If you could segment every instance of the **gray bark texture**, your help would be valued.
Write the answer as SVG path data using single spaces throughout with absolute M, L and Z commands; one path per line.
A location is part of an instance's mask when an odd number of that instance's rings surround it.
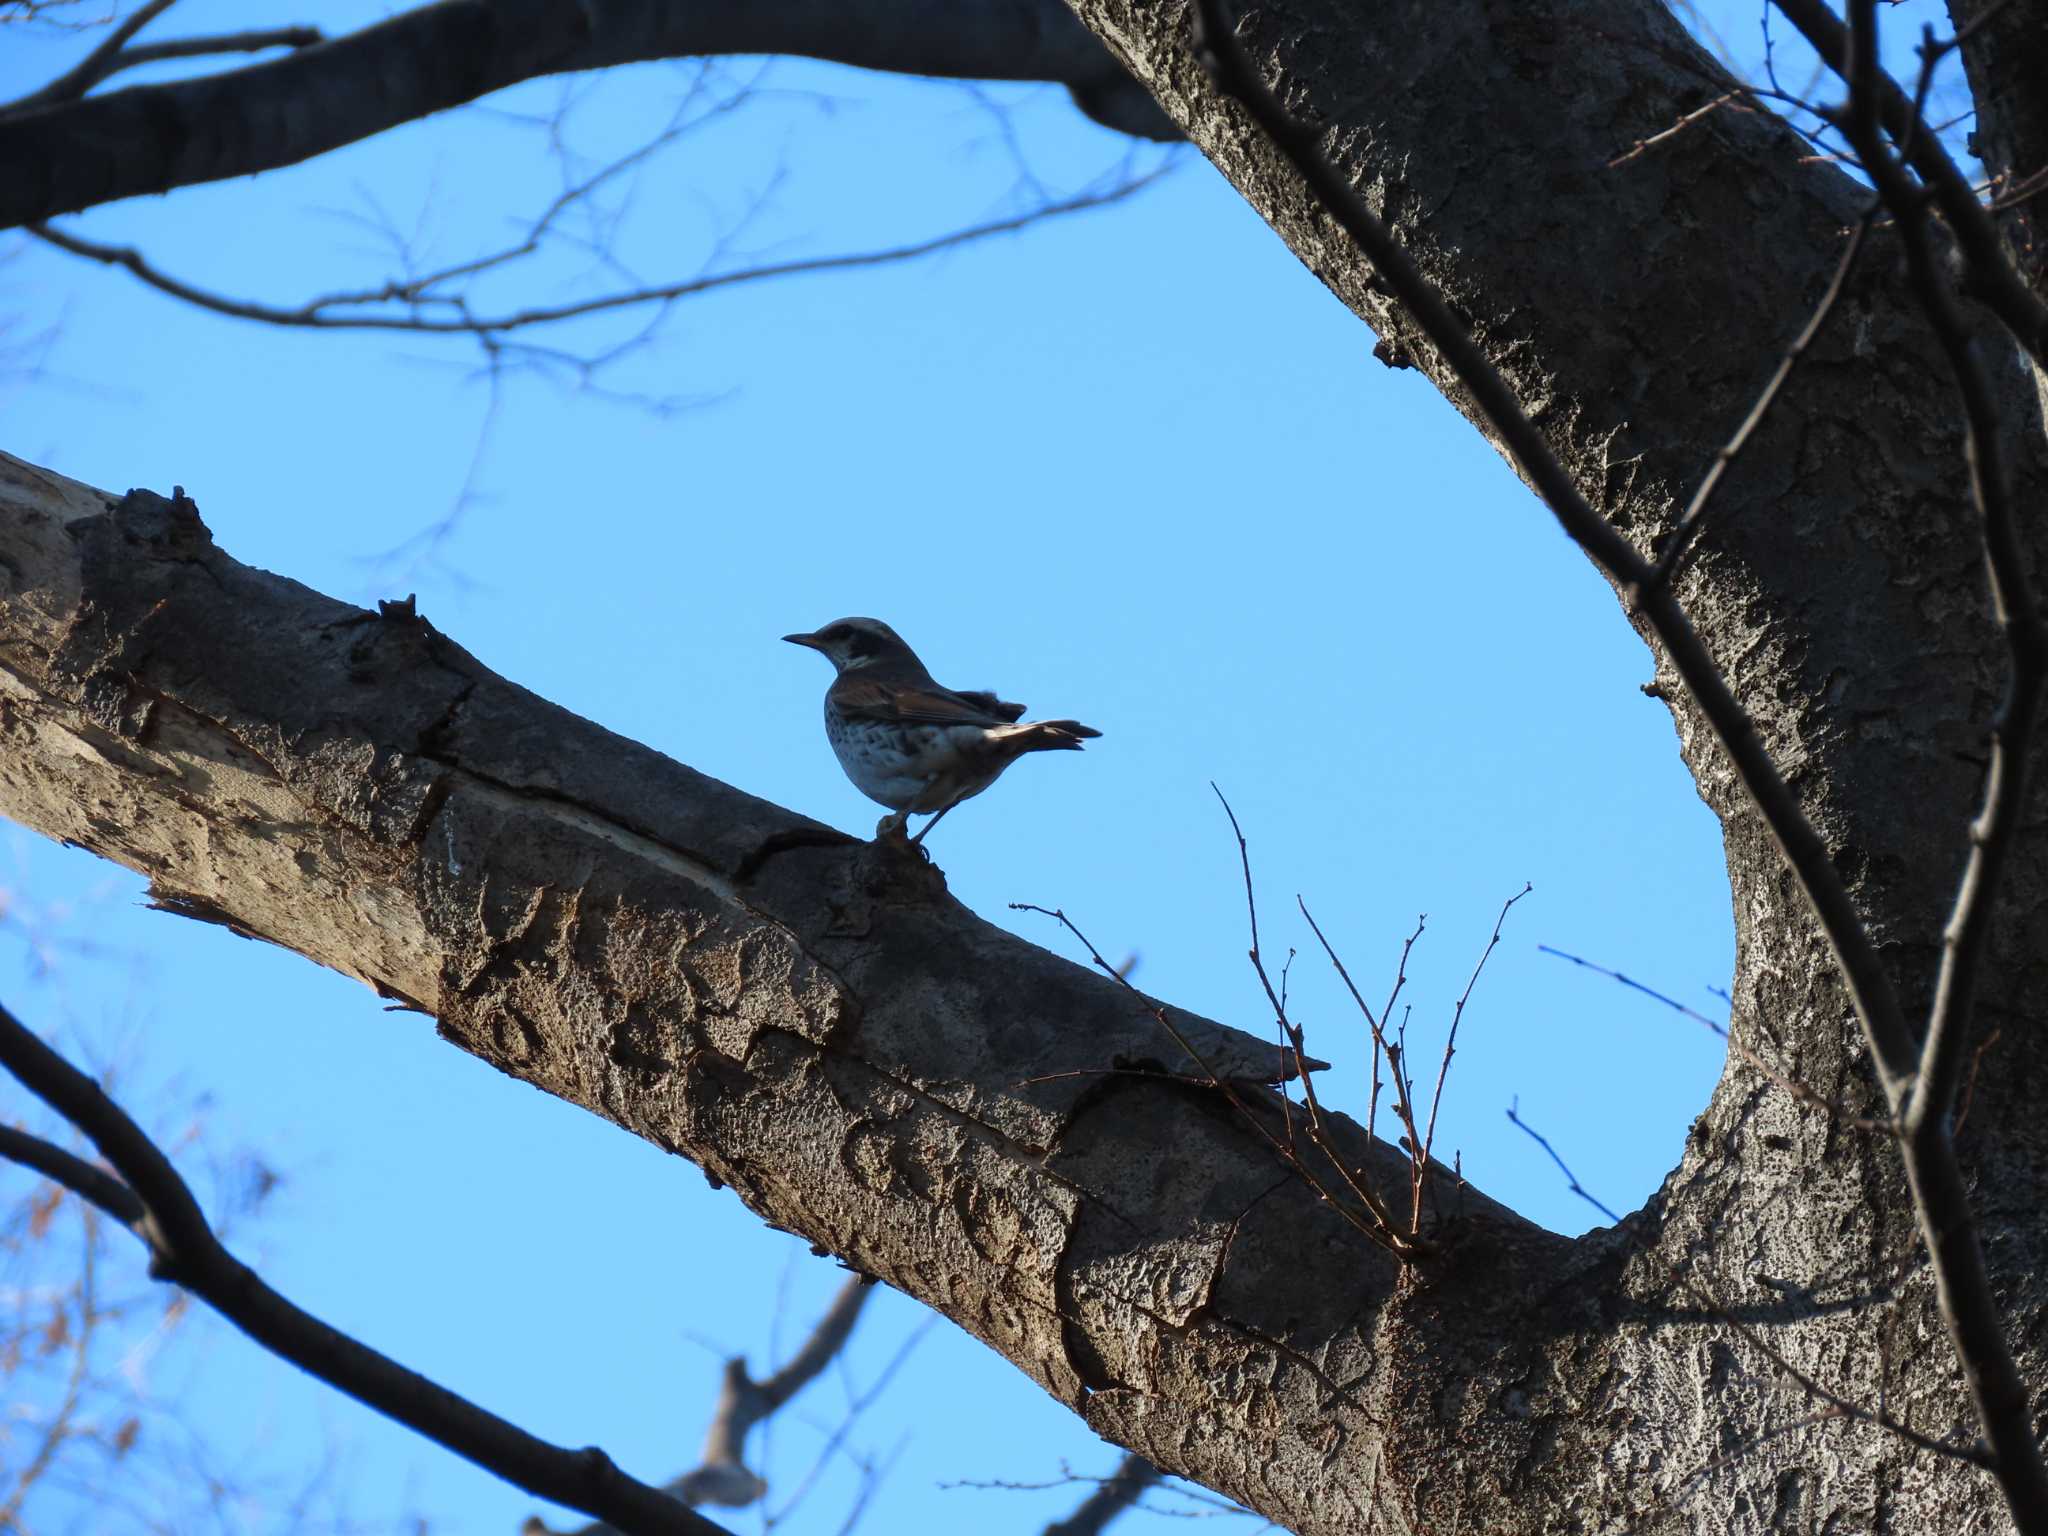
M 1999 1532 L 2010 1524 L 1988 1475 L 1845 1415 L 1800 1380 L 1963 1447 L 1976 1426 L 1926 1275 L 1895 1148 L 1734 1060 L 1660 1194 L 1620 1228 L 1564 1241 L 1469 1191 L 1444 1198 L 1439 1254 L 1404 1272 L 1318 1201 L 1222 1093 L 1168 1076 L 1188 1066 L 1130 994 L 974 919 L 930 875 L 619 740 L 496 678 L 412 615 L 363 613 L 237 564 L 211 544 L 188 501 L 109 497 L 10 460 L 0 481 L 0 811 L 146 872 L 163 904 L 288 946 L 432 1013 L 451 1042 L 698 1162 L 760 1212 L 962 1322 L 1117 1443 L 1305 1532 Z M 1718 110 L 1640 156 L 1612 163 L 1729 85 L 1656 0 L 1280 0 L 1251 9 L 1240 31 L 1267 80 L 1460 311 L 1591 500 L 1640 548 L 1654 550 L 1824 287 L 1866 195 L 1765 115 Z M 1838 862 L 1911 1007 L 1923 1012 L 1981 783 L 1985 730 L 2002 683 L 1948 374 L 1879 229 L 1832 322 L 1721 489 L 1677 590 Z M 2048 874 L 2039 788 L 2016 846 L 1977 1013 L 1984 1053 L 1961 1137 L 1989 1262 L 2038 1421 L 2043 1418 Z M 1754 1053 L 1858 1115 L 1880 1112 L 1861 1035 L 1802 899 L 1699 718 L 1659 659 L 1683 755 L 1724 829 L 1738 937 L 1734 1030 Z M 1462 391 L 1286 166 L 1194 61 L 1182 5 L 1076 0 L 1080 15 L 1323 280 L 1381 335 L 1381 355 Z M 2033 389 L 2007 357 L 2020 506 L 2038 508 L 2045 482 Z M 1271 1048 L 1202 1020 L 1175 1018 L 1226 1075 L 1269 1079 Z M 1345 1128 L 1345 1155 L 1397 1188 L 1404 1161 Z M 2038 139 L 2037 93 L 1992 125 L 2017 157 Z M 1251 1086 L 1240 1095 L 1270 1130 L 1279 1099 Z

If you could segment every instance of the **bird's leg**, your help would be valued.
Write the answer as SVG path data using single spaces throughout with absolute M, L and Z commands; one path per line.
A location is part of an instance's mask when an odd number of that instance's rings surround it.
M 909 840 L 912 846 L 921 845 L 925 837 L 951 809 L 962 802 L 957 798 L 937 811 L 920 831 Z
M 907 834 L 908 810 L 892 813 L 882 818 L 877 824 L 875 836 L 876 841 L 889 841 L 908 842 Z

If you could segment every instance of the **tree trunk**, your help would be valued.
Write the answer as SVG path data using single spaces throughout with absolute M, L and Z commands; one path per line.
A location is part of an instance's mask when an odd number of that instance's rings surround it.
M 1590 500 L 1641 548 L 1655 550 L 1823 289 L 1867 195 L 1769 116 L 1723 108 L 1636 157 L 1614 163 L 1732 84 L 1658 3 L 1347 4 L 1286 0 L 1254 8 L 1239 29 L 1268 82 L 1459 309 Z M 1989 1479 L 1838 1419 L 1775 1432 L 1820 1408 L 1712 1310 L 1718 1307 L 1831 1390 L 1967 1444 L 1976 1431 L 1924 1270 L 1893 1147 L 1807 1108 L 1735 1060 L 1658 1199 L 1637 1218 L 1639 1244 L 1613 1292 L 1588 1301 L 1615 1324 L 1602 1342 L 1552 1350 L 1524 1377 L 1467 1379 L 1449 1359 L 1418 1367 L 1463 1438 L 1411 1486 L 1415 1516 L 1488 1529 L 2001 1529 L 2006 1517 Z M 1923 1013 L 1982 778 L 1985 730 L 2002 685 L 1950 378 L 1881 231 L 1823 337 L 1720 490 L 1680 585 L 1688 611 L 1819 826 L 1914 1010 Z M 1987 1246 L 2026 1378 L 2039 1385 L 2048 1228 L 2043 1219 L 2042 1013 L 2048 998 L 2048 884 L 2037 778 L 1978 1012 L 1985 1052 L 1964 1139 Z M 1780 1070 L 1865 1111 L 1878 1109 L 1862 1039 L 1805 905 L 1705 727 L 1659 657 L 1685 760 L 1723 824 L 1737 925 L 1734 1030 Z M 1458 404 L 1461 392 L 1345 240 L 1189 53 L 1183 6 L 1075 0 L 1081 13 L 1312 269 L 1382 336 L 1381 355 L 1422 369 Z M 1986 332 L 2009 389 L 2023 507 L 2041 505 L 2040 423 L 2010 348 Z M 1551 1425 L 1527 1459 L 1505 1468 L 1482 1449 L 1511 1410 Z

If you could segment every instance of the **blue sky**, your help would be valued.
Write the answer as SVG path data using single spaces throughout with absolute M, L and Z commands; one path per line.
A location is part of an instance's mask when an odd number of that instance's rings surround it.
M 934 833 L 933 850 L 963 902 L 1060 952 L 1076 946 L 1012 900 L 1062 907 L 1149 991 L 1258 1032 L 1271 1029 L 1249 966 L 1235 847 L 1208 785 L 1223 787 L 1250 836 L 1270 957 L 1301 946 L 1292 984 L 1333 1105 L 1363 1110 L 1363 1036 L 1292 904 L 1300 892 L 1357 973 L 1382 981 L 1419 912 L 1429 920 L 1409 973 L 1419 1057 L 1428 1060 L 1503 900 L 1531 881 L 1465 1017 L 1438 1138 L 1481 1189 L 1565 1232 L 1597 1220 L 1502 1113 L 1514 1098 L 1608 1205 L 1633 1209 L 1667 1173 L 1721 1066 L 1709 1033 L 1536 949 L 1543 942 L 1618 966 L 1712 1013 L 1733 961 L 1718 829 L 1681 768 L 1666 709 L 1639 692 L 1652 666 L 1605 585 L 1522 486 L 1421 378 L 1374 362 L 1371 337 L 1192 152 L 1133 201 L 907 265 L 736 288 L 677 305 L 654 340 L 581 388 L 518 371 L 493 388 L 462 341 L 286 332 L 193 312 L 118 275 L 11 241 L 0 315 L 12 340 L 55 329 L 0 376 L 1 447 L 105 488 L 185 486 L 230 554 L 354 601 L 417 592 L 421 611 L 492 667 L 554 701 L 750 791 L 865 835 L 878 812 L 840 777 L 818 722 L 825 664 L 776 638 L 848 613 L 886 618 L 950 684 L 988 687 L 1103 730 L 1086 754 L 1030 759 Z M 841 1272 L 759 1224 L 692 1169 L 435 1041 L 430 1024 L 286 953 L 141 908 L 139 880 L 13 829 L 0 831 L 5 997 L 30 1022 L 122 1061 L 131 1098 L 204 1090 L 208 1141 L 252 1148 L 286 1180 L 241 1245 L 293 1299 L 546 1436 L 603 1446 L 655 1480 L 693 1463 L 723 1350 L 763 1361 L 824 1305 Z M 1059 195 L 1116 170 L 1129 147 L 1076 116 L 1057 89 L 970 90 L 797 63 L 739 63 L 702 80 L 694 66 L 643 66 L 598 82 L 542 82 L 281 173 L 112 207 L 67 223 L 222 291 L 282 303 L 391 276 L 393 230 L 428 264 L 487 249 L 560 186 L 538 120 L 571 103 L 567 136 L 593 160 L 744 83 L 755 92 L 622 184 L 618 220 L 587 233 L 641 277 L 910 242 L 1016 210 L 1027 172 Z M 1115 1454 L 983 1347 L 940 1323 L 851 1438 L 893 1462 L 867 1529 L 1034 1529 L 1080 1496 L 941 1487 L 1108 1471 Z M 357 1518 L 420 1517 L 436 1532 L 509 1532 L 535 1503 L 215 1330 L 196 1337 L 172 1391 L 232 1462 L 282 1471 L 337 1453 Z M 924 1314 L 893 1294 L 868 1309 L 848 1362 L 778 1427 L 770 1473 L 786 1497 L 854 1389 L 880 1372 Z M 604 279 L 586 249 L 485 289 L 484 302 L 558 302 Z M 54 74 L 82 40 L 8 33 L 0 94 Z M 837 1531 L 856 1479 L 840 1461 L 783 1529 Z M 264 9 L 191 0 L 161 32 L 231 30 Z M 634 328 L 616 319 L 548 335 L 548 345 L 598 349 Z M 281 1530 L 280 1507 L 257 1498 L 233 1529 Z M 379 8 L 323 6 L 330 31 Z M 1731 40 L 1754 34 L 1753 12 L 1721 17 Z M 41 912 L 57 947 L 27 942 Z

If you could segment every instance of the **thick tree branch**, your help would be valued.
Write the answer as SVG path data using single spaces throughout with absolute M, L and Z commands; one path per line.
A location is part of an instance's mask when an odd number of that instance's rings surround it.
M 1329 1428 L 1397 1458 L 1434 1455 L 1444 1427 L 1424 1416 L 1389 1427 L 1379 1398 L 1434 1369 L 1424 1341 L 1446 1338 L 1475 1371 L 1515 1370 L 1518 1351 L 1570 1348 L 1587 1288 L 1608 1283 L 1614 1257 L 1538 1231 L 1468 1187 L 1435 1237 L 1447 1258 L 1428 1278 L 1397 1285 L 1399 1265 L 1337 1217 L 1271 1149 L 1282 1063 L 1274 1045 L 1169 1008 L 1165 1019 L 1233 1089 L 1231 1098 L 1185 1078 L 1181 1052 L 1144 1000 L 980 921 L 948 899 L 934 870 L 766 805 L 575 718 L 498 679 L 400 604 L 372 615 L 239 565 L 213 547 L 190 502 L 136 493 L 122 501 L 0 458 L 0 811 L 147 872 L 165 903 L 195 904 L 434 1014 L 446 1039 L 697 1161 L 756 1210 L 959 1321 L 1128 1448 L 1302 1529 L 1367 1496 L 1368 1461 L 1327 1457 Z M 1335 1154 L 1377 1181 L 1402 1177 L 1406 1158 L 1326 1112 Z M 1508 1468 L 1540 1428 L 1491 1406 L 1486 1437 Z M 1260 1381 L 1258 1393 L 1225 1403 L 1213 1391 L 1220 1374 Z
M 141 86 L 0 115 L 0 228 L 18 227 L 107 202 L 289 165 L 532 78 L 657 59 L 758 54 L 796 54 L 877 70 L 965 79 L 1044 80 L 1066 84 L 1083 110 L 1121 131 L 1159 139 L 1178 136 L 1166 119 L 1060 0 L 983 0 L 967 5 L 929 0 L 798 0 L 770 5 L 738 0 L 650 6 L 635 0 L 591 0 L 570 6 L 546 0 L 437 0 L 346 36 L 245 67 L 167 84 Z
M 124 1221 L 150 1249 L 152 1276 L 190 1290 L 264 1347 L 377 1410 L 537 1496 L 599 1516 L 630 1536 L 721 1536 L 722 1529 L 662 1492 L 623 1474 L 600 1449 L 573 1451 L 546 1443 L 360 1343 L 286 1301 L 222 1246 L 183 1179 L 155 1143 L 99 1087 L 0 1006 L 0 1064 L 91 1140 L 125 1184 L 125 1195 L 110 1191 L 106 1175 L 46 1144 L 26 1147 L 18 1134 L 0 1142 L 0 1155 L 14 1156 Z

